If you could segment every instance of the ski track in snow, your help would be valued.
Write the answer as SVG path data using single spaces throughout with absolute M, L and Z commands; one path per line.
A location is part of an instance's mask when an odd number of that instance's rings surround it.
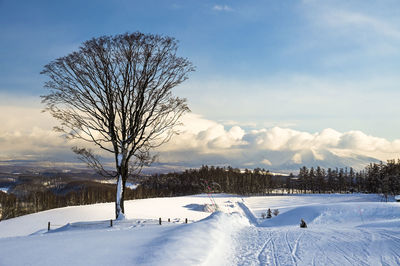
M 351 233 L 336 229 L 302 229 L 293 227 L 282 230 L 252 226 L 244 228 L 233 237 L 236 252 L 230 265 L 400 265 L 400 240 L 398 230 L 386 232 L 379 230 L 375 231 L 355 230 Z

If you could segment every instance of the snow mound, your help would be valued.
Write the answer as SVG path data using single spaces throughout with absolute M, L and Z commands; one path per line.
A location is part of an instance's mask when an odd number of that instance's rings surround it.
M 237 202 L 237 204 L 241 209 L 244 216 L 248 218 L 249 222 L 254 225 L 256 225 L 258 224 L 257 219 L 251 210 L 242 202 Z
M 236 231 L 245 226 L 249 225 L 248 220 L 238 213 L 229 214 L 218 211 L 213 213 L 203 220 L 183 226 L 175 228 L 167 234 L 162 234 L 149 244 L 154 252 L 150 258 L 147 253 L 137 261 L 138 264 L 153 265 L 157 265 L 162 261 L 162 265 L 225 265 L 227 261 L 222 261 L 221 258 L 225 258 L 231 256 L 230 236 Z M 221 254 L 223 252 L 227 254 Z

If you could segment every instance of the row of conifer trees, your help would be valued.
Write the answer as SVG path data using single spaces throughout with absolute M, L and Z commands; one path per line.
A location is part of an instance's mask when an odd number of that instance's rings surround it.
M 400 161 L 391 160 L 386 163 L 376 163 L 368 165 L 364 170 L 358 172 L 351 168 L 324 169 L 320 167 L 301 167 L 298 176 L 276 176 L 263 169 L 245 170 L 229 167 L 202 166 L 198 169 L 191 169 L 183 172 L 155 175 L 141 178 L 139 186 L 134 190 L 127 188 L 125 192 L 125 200 L 155 197 L 163 197 L 187 195 L 201 193 L 220 192 L 247 195 L 257 195 L 275 193 L 350 193 L 354 192 L 371 193 L 381 193 L 385 195 L 400 194 Z M 59 191 L 52 189 L 43 189 L 39 191 L 31 191 L 17 195 L 0 192 L 0 199 L 2 219 L 6 219 L 26 214 L 65 206 L 90 204 L 102 202 L 111 202 L 115 200 L 115 185 L 87 181 L 77 184 L 68 184 L 64 186 L 64 191 Z M 65 190 L 68 185 L 72 188 Z
M 287 179 L 286 187 L 296 192 L 307 193 L 324 193 L 328 192 L 343 193 L 352 192 L 375 193 L 381 193 L 387 195 L 395 195 L 400 193 L 400 161 L 390 160 L 386 164 L 382 163 L 371 163 L 363 170 L 359 171 L 355 171 L 351 168 L 337 168 L 333 169 L 329 168 L 326 170 L 319 167 L 313 168 L 302 167 L 299 172 L 298 178 Z

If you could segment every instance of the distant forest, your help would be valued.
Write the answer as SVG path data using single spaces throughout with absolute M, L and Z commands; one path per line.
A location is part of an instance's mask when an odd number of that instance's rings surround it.
M 368 193 L 380 193 L 386 196 L 400 194 L 400 161 L 391 160 L 386 163 L 368 165 L 364 170 L 357 172 L 350 168 L 323 169 L 319 167 L 313 168 L 302 167 L 296 177 L 292 173 L 288 176 L 274 175 L 263 169 L 257 168 L 253 170 L 242 170 L 230 167 L 203 166 L 199 169 L 191 169 L 177 173 L 160 174 L 139 178 L 140 185 L 135 189 L 126 188 L 125 195 L 126 200 L 156 197 L 164 197 L 179 196 L 210 192 L 215 193 L 220 192 L 244 195 L 261 195 L 283 193 L 351 193 L 355 192 Z M 54 208 L 76 205 L 81 205 L 105 202 L 113 202 L 115 198 L 116 188 L 114 184 L 101 183 L 95 180 L 64 180 L 60 178 L 45 178 L 39 187 L 36 180 L 35 186 L 29 182 L 21 182 L 9 193 L 0 192 L 1 219 L 6 219 Z

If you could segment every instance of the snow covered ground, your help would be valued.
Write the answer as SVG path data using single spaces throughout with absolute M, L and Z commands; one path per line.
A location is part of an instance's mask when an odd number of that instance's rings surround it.
M 246 206 L 253 212 L 249 215 L 256 221 L 256 225 L 245 228 L 233 236 L 233 243 L 236 247 L 236 252 L 231 263 L 235 265 L 400 265 L 400 204 L 392 202 L 386 203 L 380 202 L 381 197 L 374 195 L 344 195 L 333 194 L 329 195 L 316 195 L 259 197 L 245 198 Z M 267 208 L 279 209 L 280 214 L 272 219 L 260 219 L 261 213 L 265 212 Z M 298 227 L 302 217 L 307 223 L 308 228 L 304 229 Z
M 400 203 L 393 202 L 383 203 L 378 195 L 345 194 L 347 195 L 296 195 L 253 197 L 243 197 L 222 194 L 214 196 L 220 211 L 212 213 L 205 211 L 213 208 L 213 202 L 205 195 L 137 200 L 125 202 L 127 221 L 113 221 L 112 228 L 109 221 L 114 215 L 114 203 L 62 208 L 24 216 L 0 222 L 0 265 L 400 265 Z M 279 215 L 270 219 L 261 219 L 261 214 L 269 208 L 279 210 Z M 298 228 L 301 217 L 307 222 L 308 229 Z M 47 231 L 47 221 L 52 223 L 52 230 Z M 162 225 L 157 224 L 159 216 L 163 220 Z M 187 217 L 188 224 L 183 223 Z

